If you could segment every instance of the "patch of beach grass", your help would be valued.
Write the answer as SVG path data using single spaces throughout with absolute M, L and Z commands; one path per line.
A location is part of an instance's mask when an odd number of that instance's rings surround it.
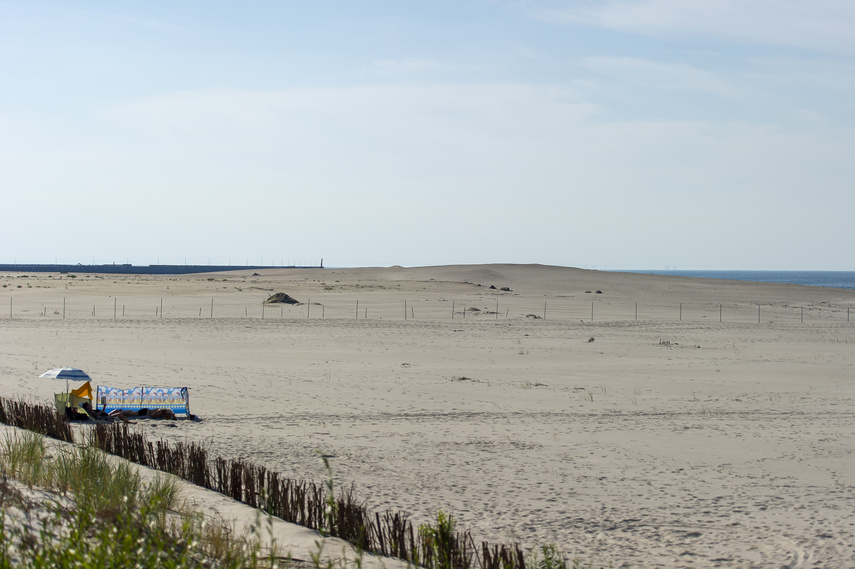
M 176 479 L 161 473 L 146 483 L 128 461 L 114 459 L 94 447 L 65 445 L 55 449 L 48 448 L 42 436 L 28 431 L 9 431 L 0 445 L 0 468 L 5 473 L 0 486 L 0 567 L 44 568 L 83 567 L 115 568 L 136 567 L 193 568 L 252 568 L 278 566 L 275 549 L 263 556 L 258 528 L 239 534 L 228 530 L 222 521 L 207 521 L 199 515 L 182 509 Z

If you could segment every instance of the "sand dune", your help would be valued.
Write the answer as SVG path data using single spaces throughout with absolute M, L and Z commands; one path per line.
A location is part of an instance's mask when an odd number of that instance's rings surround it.
M 569 554 L 607 566 L 689 567 L 848 567 L 855 556 L 855 433 L 853 323 L 847 322 L 855 291 L 591 271 L 535 265 L 488 265 L 447 267 L 280 270 L 173 277 L 0 275 L 14 318 L 0 314 L 0 384 L 7 395 L 47 402 L 57 385 L 36 378 L 41 371 L 61 365 L 81 366 L 104 385 L 185 385 L 191 388 L 193 410 L 203 422 L 141 423 L 151 437 L 206 442 L 213 451 L 229 458 L 245 458 L 295 478 L 324 479 L 318 451 L 330 456 L 337 484 L 354 484 L 371 508 L 405 511 L 416 521 L 428 521 L 439 508 L 452 513 L 476 538 L 535 546 L 553 542 Z M 299 306 L 261 314 L 261 301 L 272 292 L 284 292 L 305 303 Z M 58 315 L 63 298 L 67 307 L 93 304 L 95 314 Z M 591 304 L 605 317 L 586 318 Z

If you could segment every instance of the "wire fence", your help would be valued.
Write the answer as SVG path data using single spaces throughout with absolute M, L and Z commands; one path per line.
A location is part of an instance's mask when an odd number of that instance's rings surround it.
M 604 298 L 586 299 L 553 299 L 513 297 L 481 300 L 444 298 L 413 300 L 387 297 L 381 298 L 347 299 L 329 295 L 294 305 L 282 304 L 265 304 L 261 301 L 244 297 L 102 297 L 73 296 L 38 299 L 9 297 L 2 318 L 17 319 L 116 319 L 131 320 L 191 318 L 318 319 L 461 321 L 516 320 L 548 320 L 590 322 L 640 321 L 730 323 L 850 323 L 850 306 L 826 304 L 796 304 L 641 302 L 613 301 Z

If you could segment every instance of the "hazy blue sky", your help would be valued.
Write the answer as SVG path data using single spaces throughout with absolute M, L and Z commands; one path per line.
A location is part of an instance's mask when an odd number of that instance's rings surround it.
M 855 238 L 855 8 L 853 0 L 359 1 L 234 1 L 68 2 L 0 2 L 0 262 L 255 264 L 317 262 L 322 256 L 331 267 L 505 262 L 612 268 L 855 270 L 851 248 Z

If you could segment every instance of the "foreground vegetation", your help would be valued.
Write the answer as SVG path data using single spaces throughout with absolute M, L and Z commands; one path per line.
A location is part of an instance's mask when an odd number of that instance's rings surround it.
M 42 436 L 23 430 L 20 435 L 8 434 L 0 447 L 0 466 L 5 474 L 0 486 L 0 567 L 47 568 L 93 567 L 104 568 L 152 567 L 175 568 L 241 568 L 276 567 L 279 560 L 274 549 L 262 557 L 260 540 L 232 533 L 220 520 L 207 520 L 181 506 L 175 479 L 160 474 L 147 484 L 128 462 L 111 460 L 106 454 L 91 446 L 68 446 L 49 453 Z
M 87 444 L 47 453 L 42 435 L 73 443 L 74 436 L 68 424 L 50 408 L 0 398 L 0 422 L 32 431 L 18 438 L 8 438 L 0 450 L 0 466 L 4 473 L 0 495 L 0 567 L 272 567 L 288 559 L 278 555 L 269 525 L 272 548 L 262 555 L 259 520 L 248 535 L 237 535 L 220 520 L 207 520 L 180 507 L 174 478 L 163 475 L 144 485 L 128 461 L 177 476 L 193 484 L 221 493 L 265 512 L 269 522 L 272 516 L 318 531 L 320 535 L 346 539 L 357 549 L 356 569 L 361 567 L 362 551 L 400 559 L 410 564 L 435 569 L 561 569 L 582 567 L 579 559 L 567 560 L 553 544 L 524 554 L 518 545 L 492 545 L 483 541 L 478 548 L 469 533 L 457 531 L 453 517 L 439 511 L 435 525 L 425 524 L 416 527 L 400 513 L 371 514 L 355 497 L 353 487 L 335 492 L 328 463 L 329 480 L 324 484 L 290 480 L 254 464 L 217 458 L 211 461 L 201 445 L 147 441 L 141 433 L 130 431 L 126 425 L 98 425 L 91 430 Z M 317 569 L 331 569 L 339 563 L 321 559 L 322 541 L 318 540 L 310 565 Z M 51 492 L 38 501 L 32 498 L 34 487 Z M 20 481 L 29 492 L 24 492 L 6 476 Z M 111 462 L 110 454 L 127 460 Z

